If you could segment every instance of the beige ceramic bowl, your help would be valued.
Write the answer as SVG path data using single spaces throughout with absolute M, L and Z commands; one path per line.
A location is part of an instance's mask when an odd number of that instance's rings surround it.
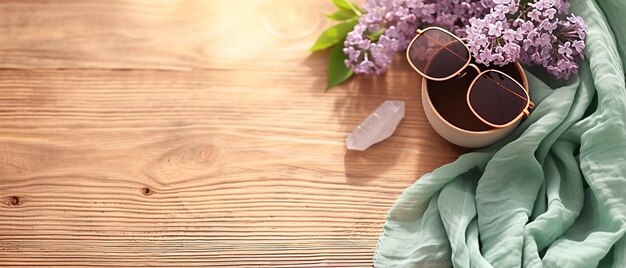
M 463 147 L 472 148 L 481 148 L 493 144 L 502 139 L 512 132 L 519 124 L 522 119 L 521 116 L 516 122 L 508 127 L 498 129 L 494 128 L 483 131 L 471 131 L 456 126 L 452 124 L 441 115 L 433 104 L 429 95 L 427 79 L 423 79 L 421 92 L 422 96 L 422 102 L 427 119 L 437 133 L 445 139 L 452 143 Z M 520 64 L 515 62 L 515 66 L 518 71 L 522 81 L 520 81 L 528 93 L 528 85 L 527 78 Z

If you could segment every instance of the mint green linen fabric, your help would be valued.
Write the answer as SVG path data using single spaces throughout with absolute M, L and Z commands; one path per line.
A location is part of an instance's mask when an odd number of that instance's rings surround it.
M 565 85 L 556 86 L 549 78 L 542 79 L 528 72 L 532 98 L 538 104 L 532 115 L 507 139 L 491 147 L 463 155 L 455 162 L 444 166 L 420 178 L 402 194 L 390 211 L 375 253 L 374 263 L 375 267 L 493 267 L 497 268 L 518 267 L 626 267 L 626 91 L 623 64 L 626 59 L 626 0 L 578 0 L 572 2 L 572 11 L 584 18 L 588 25 L 586 59 L 581 65 L 580 76 Z

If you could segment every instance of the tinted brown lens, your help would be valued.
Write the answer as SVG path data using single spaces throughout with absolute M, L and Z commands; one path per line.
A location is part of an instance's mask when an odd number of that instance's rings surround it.
M 469 104 L 480 117 L 491 124 L 502 126 L 512 121 L 520 115 L 526 107 L 528 102 L 528 96 L 524 89 L 514 80 L 509 76 L 500 72 L 488 71 L 477 77 L 475 82 L 470 90 L 469 100 Z
M 434 29 L 430 29 L 425 31 L 417 37 L 408 49 L 408 59 L 420 72 L 432 78 L 445 78 L 450 76 L 462 69 L 469 62 L 469 52 L 466 46 L 460 40 L 449 34 L 440 30 Z

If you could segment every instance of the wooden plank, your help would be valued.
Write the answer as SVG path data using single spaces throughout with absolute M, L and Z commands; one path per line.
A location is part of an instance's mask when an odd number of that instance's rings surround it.
M 288 67 L 303 67 L 302 62 L 308 55 L 307 49 L 315 40 L 317 36 L 329 23 L 322 14 L 333 10 L 329 2 L 322 0 L 242 0 L 234 1 L 212 0 L 175 0 L 171 1 L 155 0 L 124 0 L 104 1 L 65 0 L 61 1 L 0 1 L 0 68 L 111 68 L 185 70 L 204 68 L 222 69 L 226 68 L 247 69 L 271 66 Z
M 68 267 L 72 266 L 125 267 L 147 266 L 162 267 L 269 266 L 302 267 L 370 266 L 373 250 L 389 207 L 403 190 L 419 176 L 455 159 L 463 150 L 444 141 L 429 127 L 420 105 L 419 78 L 398 58 L 387 76 L 360 78 L 324 94 L 325 54 L 309 56 L 306 49 L 327 23 L 319 14 L 332 9 L 326 1 L 212 1 L 4 1 L 0 2 L 0 69 L 0 127 L 0 267 Z M 407 101 L 407 115 L 393 137 L 365 152 L 346 152 L 344 137 L 379 104 L 388 99 Z
M 384 85 L 376 89 L 359 88 L 367 79 L 357 81 L 324 95 L 315 85 L 320 75 L 302 71 L 266 70 L 262 72 L 201 71 L 187 72 L 138 71 L 47 71 L 15 70 L 0 72 L 0 191 L 0 265 L 65 266 L 84 264 L 103 266 L 196 266 L 210 265 L 259 266 L 275 264 L 365 266 L 369 261 L 387 211 L 400 192 L 418 176 L 454 159 L 460 150 L 447 144 L 428 127 L 415 92 L 405 86 L 418 83 L 405 69 L 388 75 Z M 393 137 L 363 153 L 345 152 L 343 141 L 346 135 L 360 120 L 385 99 L 399 99 L 407 102 L 407 116 Z

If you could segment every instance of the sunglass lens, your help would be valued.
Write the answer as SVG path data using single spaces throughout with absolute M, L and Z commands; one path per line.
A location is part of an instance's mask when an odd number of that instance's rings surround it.
M 417 69 L 423 74 L 431 78 L 440 79 L 449 77 L 461 70 L 469 63 L 470 54 L 468 48 L 457 38 L 446 32 L 436 29 L 428 29 L 420 34 L 411 44 L 407 52 L 408 59 L 416 69 Z
M 521 115 L 526 108 L 529 102 L 528 100 L 529 96 L 522 86 L 509 76 L 504 73 L 495 71 L 488 71 L 478 76 L 469 91 L 468 96 L 469 105 L 480 118 L 495 126 L 503 126 L 511 122 Z

